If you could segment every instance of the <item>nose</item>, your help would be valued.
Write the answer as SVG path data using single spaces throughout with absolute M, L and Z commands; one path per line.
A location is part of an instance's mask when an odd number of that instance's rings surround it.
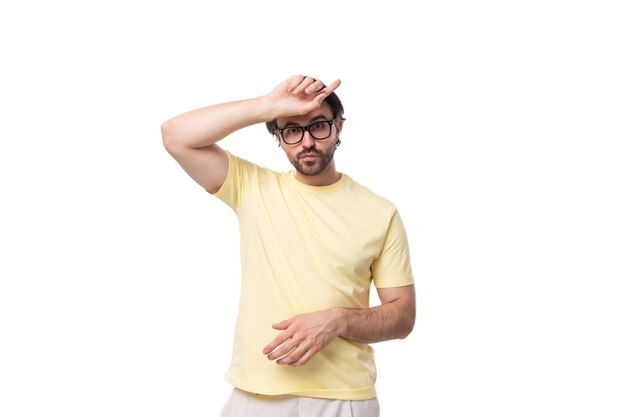
M 308 148 L 315 144 L 316 141 L 315 140 L 310 134 L 310 132 L 306 131 L 305 130 L 302 140 L 301 145 L 305 147 L 306 148 Z

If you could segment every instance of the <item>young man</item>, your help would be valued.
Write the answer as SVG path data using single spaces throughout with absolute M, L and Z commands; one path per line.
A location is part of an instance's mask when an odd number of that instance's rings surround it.
M 239 416 L 379 416 L 379 408 L 375 389 L 376 371 L 371 343 L 404 338 L 412 331 L 415 319 L 415 296 L 406 235 L 400 216 L 393 204 L 336 170 L 334 157 L 343 125 L 343 106 L 334 91 L 340 84 L 339 79 L 327 86 L 315 78 L 298 75 L 289 78 L 262 97 L 214 105 L 185 113 L 165 122 L 161 127 L 165 148 L 198 184 L 231 207 L 238 217 L 240 228 L 242 279 L 240 303 L 231 363 L 225 379 L 235 387 L 222 411 L 222 417 Z M 274 172 L 225 151 L 215 143 L 233 132 L 256 123 L 265 123 L 296 170 L 285 173 Z M 369 291 L 373 280 L 382 304 L 369 308 Z

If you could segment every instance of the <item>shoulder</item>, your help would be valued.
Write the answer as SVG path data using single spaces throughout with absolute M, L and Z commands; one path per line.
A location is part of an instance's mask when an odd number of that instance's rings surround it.
M 365 207 L 369 207 L 381 214 L 385 214 L 390 217 L 396 213 L 397 209 L 394 203 L 384 196 L 374 191 L 368 187 L 358 182 L 349 176 L 350 188 L 356 203 Z
M 240 156 L 234 154 L 226 149 L 226 155 L 227 153 L 229 164 L 229 168 L 238 171 L 242 175 L 274 175 L 278 174 L 278 173 L 262 165 L 252 162 L 247 159 Z

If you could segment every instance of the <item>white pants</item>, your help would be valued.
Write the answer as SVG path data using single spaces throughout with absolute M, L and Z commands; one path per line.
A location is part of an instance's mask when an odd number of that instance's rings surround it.
M 338 400 L 285 395 L 270 396 L 259 395 L 234 388 L 221 412 L 220 417 L 376 417 L 380 416 L 379 404 L 377 398 L 365 400 Z

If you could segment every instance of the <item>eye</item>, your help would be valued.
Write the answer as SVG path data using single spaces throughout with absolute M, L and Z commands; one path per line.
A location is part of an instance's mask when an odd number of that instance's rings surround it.
M 320 130 L 324 129 L 325 125 L 324 127 L 325 124 L 321 122 L 317 122 L 319 123 L 313 123 L 315 124 L 311 125 L 310 129 L 315 130 Z
M 286 133 L 291 135 L 292 134 L 299 134 L 301 129 L 298 127 L 291 127 L 286 130 Z

